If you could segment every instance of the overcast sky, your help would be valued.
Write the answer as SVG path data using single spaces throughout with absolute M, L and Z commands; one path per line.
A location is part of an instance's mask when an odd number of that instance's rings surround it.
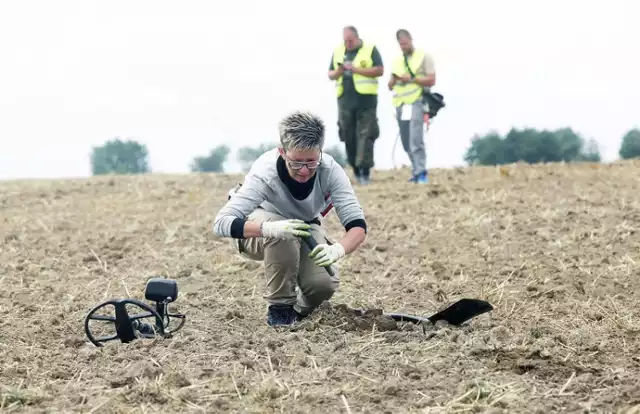
M 472 136 L 494 130 L 504 134 L 511 126 L 546 128 L 573 127 L 587 138 L 596 138 L 607 161 L 616 158 L 622 134 L 640 123 L 640 58 L 638 53 L 640 1 L 630 0 L 591 1 L 565 0 L 488 0 L 392 2 L 326 0 L 314 2 L 293 1 L 137 0 L 0 0 L 0 178 L 45 178 L 89 176 L 91 148 L 117 136 L 139 140 L 149 146 L 151 167 L 156 172 L 185 173 L 192 158 L 226 142 L 234 148 L 277 140 L 277 121 L 290 110 L 307 109 L 319 113 L 328 125 L 328 145 L 337 143 L 335 89 L 326 76 L 332 49 L 341 42 L 342 26 L 355 24 L 364 40 L 377 44 L 388 69 L 381 81 L 379 112 L 382 134 L 376 145 L 376 167 L 387 168 L 407 160 L 399 143 L 392 157 L 397 131 L 386 83 L 392 59 L 399 51 L 394 35 L 399 27 L 413 32 L 414 43 L 434 56 L 438 82 L 435 90 L 444 95 L 448 106 L 436 118 L 427 139 L 429 168 L 459 165 Z

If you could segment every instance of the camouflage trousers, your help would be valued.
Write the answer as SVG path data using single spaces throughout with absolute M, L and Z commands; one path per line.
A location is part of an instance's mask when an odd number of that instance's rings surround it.
M 360 170 L 370 170 L 374 165 L 374 144 L 380 134 L 379 126 L 377 116 L 377 108 L 342 108 L 339 104 L 338 123 L 339 135 L 340 139 L 345 145 L 345 150 L 348 163 L 356 172 Z

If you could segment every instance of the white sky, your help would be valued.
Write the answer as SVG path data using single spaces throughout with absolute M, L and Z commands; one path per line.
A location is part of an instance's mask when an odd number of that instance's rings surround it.
M 588 138 L 596 138 L 606 160 L 617 158 L 621 137 L 627 130 L 640 124 L 640 58 L 638 54 L 640 1 L 634 0 L 587 1 L 567 0 L 462 0 L 402 2 L 348 1 L 326 0 L 318 3 L 248 0 L 239 2 L 207 0 L 109 0 L 0 0 L 0 179 L 74 177 L 90 175 L 90 148 L 116 136 L 139 140 L 149 146 L 151 167 L 155 172 L 185 173 L 192 158 L 226 142 L 234 148 L 277 140 L 277 121 L 292 109 L 311 109 L 326 119 L 329 145 L 337 143 L 336 108 L 333 84 L 326 77 L 331 51 L 341 40 L 343 25 L 355 24 L 364 40 L 377 43 L 388 69 L 399 50 L 394 35 L 399 27 L 412 31 L 415 45 L 426 49 L 435 59 L 438 83 L 435 90 L 444 95 L 448 106 L 437 116 L 427 140 L 429 168 L 459 165 L 472 136 L 494 129 L 505 134 L 511 126 L 545 128 L 572 127 Z M 398 133 L 386 84 L 388 70 L 381 82 L 379 112 L 382 134 L 376 145 L 376 168 L 393 168 L 392 150 Z M 398 141 L 394 160 L 399 163 L 407 160 Z M 229 169 L 236 172 L 235 161 Z

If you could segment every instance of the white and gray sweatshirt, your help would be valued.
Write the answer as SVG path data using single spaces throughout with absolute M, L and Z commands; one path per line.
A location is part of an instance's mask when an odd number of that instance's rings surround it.
M 288 174 L 284 160 L 276 148 L 264 153 L 254 162 L 241 187 L 229 199 L 215 217 L 213 228 L 214 233 L 219 237 L 243 238 L 244 223 L 249 215 L 258 207 L 290 219 L 300 219 L 307 222 L 311 222 L 327 214 L 331 208 L 335 208 L 338 218 L 347 231 L 353 227 L 361 227 L 367 230 L 363 209 L 357 199 L 350 181 L 345 171 L 329 154 L 323 153 L 321 162 L 313 178 L 305 183 L 296 182 Z

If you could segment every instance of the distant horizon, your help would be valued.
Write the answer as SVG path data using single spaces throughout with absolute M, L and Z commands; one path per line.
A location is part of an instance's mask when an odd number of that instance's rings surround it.
M 87 157 L 87 173 L 83 175 L 69 176 L 46 176 L 4 177 L 0 176 L 0 181 L 10 181 L 14 180 L 21 181 L 33 179 L 38 180 L 76 179 L 92 177 L 90 163 L 90 153 Z M 225 162 L 225 171 L 219 174 L 244 174 L 241 167 L 241 163 L 236 161 L 235 157 L 239 149 L 246 145 L 235 147 L 227 144 L 231 150 L 229 154 L 229 160 Z M 149 155 L 149 166 L 151 174 L 160 174 L 179 175 L 192 173 L 189 169 L 189 164 L 186 165 L 183 171 L 170 171 L 154 170 L 152 159 L 152 149 L 148 147 Z M 453 169 L 468 166 L 464 159 L 464 151 L 460 157 L 460 162 L 447 165 L 441 165 L 438 167 L 430 167 L 429 170 L 438 169 Z M 601 146 L 599 147 L 602 157 L 601 164 L 610 163 L 620 161 L 618 151 L 607 159 L 604 155 Z M 397 166 L 390 165 L 383 168 L 374 167 L 374 171 L 386 171 L 402 168 L 401 163 L 396 162 Z M 469 139 L 469 146 L 473 137 L 486 135 L 492 132 L 496 132 L 503 136 L 507 133 L 501 133 L 496 129 L 488 129 L 486 132 L 474 134 Z M 402 156 L 403 150 L 399 138 L 393 155 Z M 124 141 L 130 140 L 141 142 L 132 137 L 124 136 L 118 136 L 106 140 L 102 145 L 108 141 L 114 139 L 119 138 Z M 344 146 L 339 142 L 333 142 L 330 144 L 325 144 L 324 148 L 331 147 L 338 144 L 344 152 Z M 207 156 L 214 146 L 208 151 L 203 153 L 195 154 L 192 158 L 203 156 Z M 517 127 L 513 126 L 507 130 L 514 129 L 519 129 L 536 128 L 527 126 Z M 584 139 L 586 144 L 589 138 L 586 137 L 577 130 L 572 129 Z M 570 126 L 561 126 L 556 128 L 548 128 L 548 130 L 553 130 L 565 128 L 573 128 Z M 634 126 L 625 131 L 625 134 L 634 129 L 640 130 L 639 126 Z M 409 165 L 407 160 L 403 159 L 405 166 Z M 620 138 L 620 145 L 622 142 L 623 134 Z M 258 143 L 255 146 L 262 144 Z
M 46 182 L 67 181 L 84 180 L 125 177 L 130 178 L 140 176 L 178 176 L 201 175 L 208 175 L 243 176 L 247 173 L 240 171 L 210 172 L 193 172 L 189 171 L 181 172 L 166 172 L 152 171 L 144 173 L 139 173 L 119 174 L 113 173 L 97 175 L 54 177 L 29 177 L 7 178 L 0 178 L 0 183 L 40 181 Z M 443 171 L 463 169 L 490 168 L 499 169 L 504 167 L 519 166 L 524 166 L 532 168 L 538 168 L 550 165 L 563 165 L 567 166 L 574 165 L 598 164 L 604 166 L 618 164 L 622 165 L 627 164 L 640 164 L 640 158 L 635 158 L 631 159 L 621 159 L 603 160 L 598 162 L 588 161 L 562 161 L 531 163 L 523 161 L 511 163 L 495 165 L 468 165 L 464 163 L 456 165 L 436 167 L 430 168 L 430 171 Z M 373 169 L 372 181 L 375 183 L 375 171 L 390 172 L 396 171 L 399 172 L 403 170 L 410 171 L 410 166 L 406 164 L 382 169 Z

